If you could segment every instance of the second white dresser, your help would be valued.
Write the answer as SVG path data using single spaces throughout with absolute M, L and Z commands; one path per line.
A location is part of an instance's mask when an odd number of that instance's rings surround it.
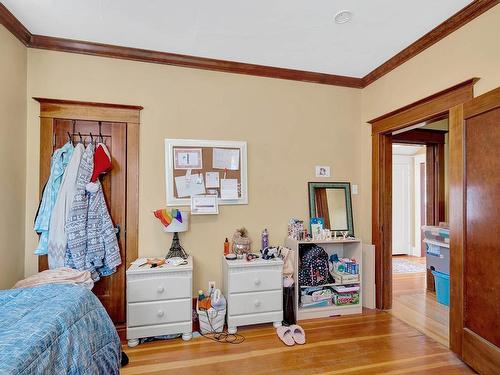
M 228 260 L 223 257 L 224 294 L 227 299 L 227 318 L 228 332 L 232 334 L 236 332 L 238 326 L 271 322 L 276 327 L 280 326 L 283 319 L 282 299 L 283 301 L 282 280 L 282 275 L 283 261 L 280 259 L 269 260 L 257 259 L 250 262 L 243 260 Z
M 181 334 L 184 341 L 192 338 L 192 277 L 193 267 L 192 258 L 188 257 L 186 265 L 176 266 L 165 265 L 155 268 L 145 268 L 132 264 L 127 271 L 127 335 L 128 345 L 132 347 L 138 345 L 138 338 L 172 334 Z

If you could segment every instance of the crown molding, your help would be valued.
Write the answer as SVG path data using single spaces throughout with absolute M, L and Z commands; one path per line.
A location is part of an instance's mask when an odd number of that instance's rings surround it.
M 27 47 L 32 48 L 82 54 L 168 65 L 239 74 L 282 79 L 355 88 L 364 88 L 402 64 L 496 5 L 500 3 L 500 0 L 476 0 L 426 34 L 422 37 L 362 78 L 353 77 L 306 71 L 207 58 L 105 44 L 31 34 L 22 24 L 4 5 L 0 3 L 0 22 Z
M 6 28 L 26 46 L 28 47 L 30 43 L 31 37 L 32 35 L 20 21 L 2 4 L 0 2 L 0 24 L 4 25 Z
M 32 35 L 30 46 L 32 48 L 51 50 L 84 54 L 105 57 L 153 63 L 231 73 L 241 74 L 306 82 L 342 86 L 361 89 L 361 78 L 351 77 L 282 68 L 207 58 L 148 50 L 82 41 L 36 35 Z
M 493 7 L 500 3 L 500 0 L 476 0 L 440 24 L 432 30 L 407 47 L 378 67 L 362 78 L 363 87 L 367 86 L 428 48 L 458 29 Z

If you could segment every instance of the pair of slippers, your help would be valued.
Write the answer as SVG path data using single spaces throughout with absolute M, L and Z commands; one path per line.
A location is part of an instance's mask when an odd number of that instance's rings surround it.
M 296 344 L 300 345 L 305 344 L 305 333 L 301 326 L 296 325 L 292 325 L 288 327 L 282 326 L 277 328 L 277 334 L 280 339 L 288 346 L 292 346 Z

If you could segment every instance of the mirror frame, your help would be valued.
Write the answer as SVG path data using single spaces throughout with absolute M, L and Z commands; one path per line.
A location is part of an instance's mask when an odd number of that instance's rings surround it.
M 316 210 L 314 188 L 328 188 L 343 189 L 345 194 L 346 204 L 347 217 L 347 221 L 349 236 L 354 237 L 354 229 L 352 208 L 351 187 L 350 182 L 308 182 L 309 204 L 309 210 L 310 218 L 316 217 Z

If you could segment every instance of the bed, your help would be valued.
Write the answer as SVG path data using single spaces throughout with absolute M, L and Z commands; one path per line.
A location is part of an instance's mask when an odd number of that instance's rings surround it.
M 115 327 L 102 305 L 92 292 L 80 286 L 68 284 L 64 285 L 49 284 L 30 288 L 5 290 L 0 290 L 0 374 L 118 374 L 121 355 L 121 345 Z

